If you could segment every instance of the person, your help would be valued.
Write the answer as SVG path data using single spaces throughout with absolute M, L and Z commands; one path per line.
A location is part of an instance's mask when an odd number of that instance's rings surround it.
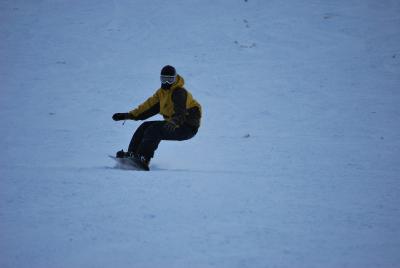
M 129 145 L 127 153 L 122 150 L 116 153 L 116 158 L 133 157 L 141 165 L 143 169 L 149 170 L 150 160 L 154 157 L 154 153 L 162 140 L 170 140 L 179 141 L 191 139 L 196 135 L 200 126 L 202 111 L 201 105 L 194 99 L 192 95 L 184 86 L 184 78 L 178 74 L 173 66 L 167 65 L 162 68 L 160 76 L 161 86 L 154 94 L 136 108 L 126 113 L 115 113 L 112 117 L 114 121 L 125 120 L 145 120 L 157 114 L 161 114 L 165 120 L 151 121 L 146 121 L 139 126 L 134 133 Z

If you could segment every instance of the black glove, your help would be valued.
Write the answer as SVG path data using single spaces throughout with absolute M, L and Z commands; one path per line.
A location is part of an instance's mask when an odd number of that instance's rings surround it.
M 166 121 L 163 127 L 165 127 L 163 128 L 169 132 L 172 132 L 176 130 L 178 127 L 178 125 L 171 121 Z
M 131 115 L 128 113 L 115 113 L 112 117 L 113 120 L 116 121 L 131 119 Z

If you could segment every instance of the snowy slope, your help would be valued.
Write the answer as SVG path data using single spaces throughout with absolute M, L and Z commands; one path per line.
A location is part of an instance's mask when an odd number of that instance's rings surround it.
M 241 0 L 163 1 L 159 0 L 15 1 L 1 0 L 0 5 L 0 185 L 0 267 L 400 267 L 400 231 L 399 192 L 400 156 L 400 2 L 393 0 L 283 1 Z M 112 113 L 128 111 L 151 95 L 159 85 L 159 69 L 166 64 L 172 64 L 185 79 L 187 87 L 203 107 L 202 126 L 197 136 L 190 141 L 162 143 L 152 163 L 152 172 L 136 172 L 117 169 L 107 155 L 127 146 L 133 132 L 140 122 L 117 123 L 111 120 Z

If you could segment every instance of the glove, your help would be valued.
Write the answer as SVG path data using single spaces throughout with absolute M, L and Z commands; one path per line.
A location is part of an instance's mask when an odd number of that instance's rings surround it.
M 166 121 L 164 125 L 165 126 L 163 126 L 166 131 L 171 132 L 175 131 L 178 127 L 178 125 L 171 121 Z
M 131 119 L 132 119 L 130 114 L 128 113 L 115 113 L 112 117 L 113 120 L 116 121 Z

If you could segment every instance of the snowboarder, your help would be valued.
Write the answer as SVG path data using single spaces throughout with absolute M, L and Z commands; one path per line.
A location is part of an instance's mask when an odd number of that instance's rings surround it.
M 173 66 L 167 65 L 162 68 L 160 77 L 161 83 L 161 87 L 149 98 L 135 109 L 127 113 L 115 113 L 112 117 L 114 121 L 125 120 L 145 120 L 159 113 L 163 116 L 164 120 L 156 121 L 147 121 L 143 123 L 138 127 L 133 136 L 129 145 L 127 153 L 122 150 L 116 153 L 116 158 L 123 158 L 127 157 L 131 158 L 144 169 L 149 170 L 150 161 L 161 140 L 187 140 L 195 136 L 200 125 L 201 115 L 201 106 L 184 87 L 184 79 L 178 74 Z

